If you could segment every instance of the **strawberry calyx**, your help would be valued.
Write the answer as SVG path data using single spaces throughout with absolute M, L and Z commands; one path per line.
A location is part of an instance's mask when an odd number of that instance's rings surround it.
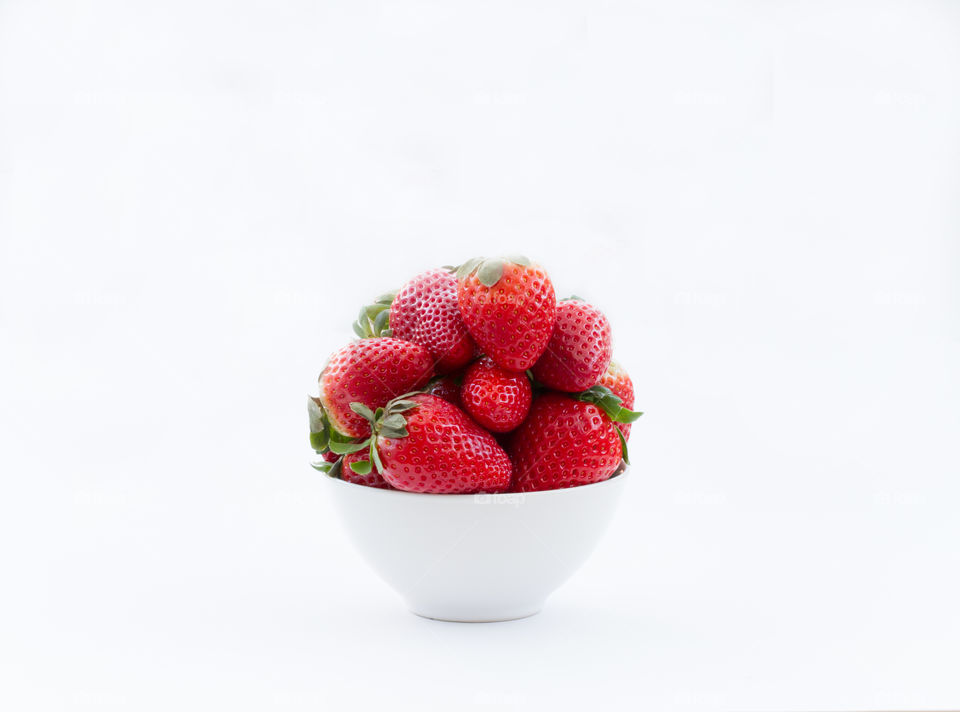
M 308 396 L 308 412 L 310 432 L 310 445 L 319 456 L 331 451 L 329 445 L 332 434 L 341 435 L 332 428 L 319 398 L 312 396 Z M 328 474 L 334 477 L 338 477 L 342 458 L 338 458 L 333 462 L 322 460 L 311 463 L 312 468 Z
M 417 402 L 406 400 L 420 391 L 403 394 L 393 399 L 384 406 L 374 411 L 364 404 L 359 402 L 350 403 L 350 409 L 370 422 L 371 428 L 371 437 L 361 441 L 351 440 L 347 442 L 331 441 L 330 448 L 334 453 L 345 454 L 357 452 L 369 447 L 369 459 L 352 462 L 349 466 L 356 474 L 369 475 L 375 466 L 377 472 L 383 474 L 383 465 L 376 446 L 379 436 L 394 439 L 407 437 L 406 420 L 402 413 L 418 406 Z
M 395 293 L 385 293 L 376 299 L 372 304 L 362 307 L 356 320 L 352 325 L 354 333 L 361 339 L 365 338 L 388 337 L 393 335 L 389 325 L 390 307 L 396 295 Z
M 489 288 L 497 284 L 503 275 L 504 269 L 507 263 L 527 267 L 533 263 L 526 257 L 519 255 L 490 258 L 478 257 L 468 260 L 458 267 L 451 269 L 458 279 L 463 279 L 475 273 L 480 283 Z
M 329 441 L 332 428 L 319 398 L 312 396 L 308 396 L 308 412 L 310 432 L 310 443 L 316 453 L 321 454 L 329 450 Z
M 630 410 L 622 405 L 622 399 L 607 387 L 598 384 L 580 393 L 572 395 L 575 399 L 597 405 L 614 423 L 633 423 L 644 413 Z M 623 462 L 629 465 L 627 442 L 620 428 L 614 428 L 618 434 L 621 444 Z
M 342 450 L 343 444 L 353 442 L 352 438 L 344 435 L 331 426 L 325 410 L 319 398 L 312 396 L 308 396 L 308 412 L 310 431 L 310 445 L 319 456 L 330 452 L 341 456 L 332 462 L 324 460 L 311 463 L 312 468 L 338 478 L 342 466 Z
M 339 457 L 333 462 L 320 461 L 311 463 L 311 466 L 315 469 L 328 475 L 335 478 L 340 478 L 342 466 L 343 456 Z
M 633 411 L 622 406 L 622 399 L 607 387 L 598 384 L 582 392 L 573 395 L 574 399 L 595 404 L 603 410 L 613 422 L 622 423 L 631 423 L 635 421 L 641 416 L 642 412 Z

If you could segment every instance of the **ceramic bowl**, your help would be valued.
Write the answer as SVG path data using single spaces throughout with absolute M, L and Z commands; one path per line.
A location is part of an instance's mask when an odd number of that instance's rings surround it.
M 403 598 L 410 610 L 421 616 L 448 621 L 475 622 L 501 621 L 527 617 L 540 611 L 548 597 L 584 563 L 607 528 L 630 473 L 626 471 L 598 484 L 549 491 L 485 495 L 433 495 L 371 488 L 324 476 L 335 506 L 352 541 L 368 564 Z

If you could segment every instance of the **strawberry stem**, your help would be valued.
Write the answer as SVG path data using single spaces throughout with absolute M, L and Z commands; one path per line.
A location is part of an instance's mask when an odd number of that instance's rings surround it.
M 633 411 L 622 406 L 622 399 L 605 386 L 599 384 L 573 396 L 580 401 L 593 403 L 602 409 L 612 421 L 625 424 L 634 422 L 641 416 L 642 412 Z

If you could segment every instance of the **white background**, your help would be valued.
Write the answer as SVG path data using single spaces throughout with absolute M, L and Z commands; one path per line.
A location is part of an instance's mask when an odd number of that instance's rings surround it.
M 550 2 L 436 3 L 279 2 L 51 3 L 0 1 L 0 469 L 0 707 L 19 710 L 610 708 L 779 710 L 943 708 L 960 704 L 960 445 L 960 247 L 960 5 L 952 2 Z M 309 460 L 304 402 L 327 355 L 350 338 L 348 326 L 360 304 L 428 267 L 506 251 L 527 253 L 550 269 L 561 295 L 574 292 L 602 306 L 614 325 L 616 357 L 631 371 L 645 415 L 633 430 L 634 476 L 614 523 L 592 560 L 532 619 L 504 624 L 456 625 L 417 619 L 359 560 L 342 533 Z

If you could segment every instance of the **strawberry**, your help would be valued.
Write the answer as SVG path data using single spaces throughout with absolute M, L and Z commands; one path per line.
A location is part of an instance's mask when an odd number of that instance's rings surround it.
M 460 395 L 462 384 L 462 375 L 449 374 L 437 378 L 433 380 L 425 387 L 424 392 L 437 396 L 455 405 L 460 405 Z
M 632 381 L 626 371 L 616 362 L 611 360 L 610 364 L 597 383 L 610 389 L 612 393 L 620 398 L 624 408 L 632 409 L 634 405 L 634 389 Z M 628 423 L 617 423 L 618 427 L 624 435 L 625 440 L 629 440 L 632 425 Z
M 381 317 L 381 322 L 386 321 L 394 337 L 422 345 L 431 353 L 438 373 L 447 373 L 463 367 L 472 359 L 475 346 L 459 311 L 457 300 L 457 278 L 447 269 L 434 269 L 416 276 L 404 285 L 390 303 L 387 317 Z
M 533 365 L 543 352 L 552 333 L 556 310 L 556 298 L 552 283 L 543 268 L 533 264 L 525 257 L 488 259 L 476 258 L 461 265 L 456 272 L 458 281 L 457 296 L 459 308 L 467 328 L 478 345 L 498 366 L 513 371 L 525 371 Z
M 369 463 L 369 450 L 363 450 L 343 455 L 338 473 L 340 478 L 348 482 L 383 489 L 393 489 L 378 472 L 362 465 L 357 468 L 361 470 L 366 470 L 368 474 L 360 474 L 353 469 L 353 463 Z
M 515 474 L 512 490 L 520 492 L 574 487 L 602 481 L 609 478 L 626 459 L 625 442 L 615 423 L 634 420 L 641 415 L 621 407 L 619 398 L 603 386 L 597 386 L 576 396 L 547 392 L 535 399 L 526 421 L 513 433 L 510 454 Z
M 330 449 L 322 453 L 323 461 L 312 464 L 318 470 L 348 482 L 384 489 L 394 489 L 376 472 L 371 472 L 369 466 L 369 454 L 367 450 L 361 450 L 345 454 L 339 454 Z M 344 443 L 343 448 L 350 449 L 352 443 Z M 365 474 L 359 474 L 358 470 L 365 472 Z M 353 463 L 360 463 L 354 467 Z
M 332 443 L 333 449 L 351 453 L 369 447 L 370 460 L 352 463 L 352 470 L 362 475 L 375 469 L 393 487 L 410 492 L 453 494 L 505 491 L 509 487 L 512 469 L 509 457 L 492 436 L 477 425 L 460 409 L 439 397 L 424 393 L 402 395 L 375 412 L 361 403 L 352 403 L 354 411 L 369 421 L 373 433 L 365 442 L 348 444 Z
M 484 357 L 467 368 L 460 394 L 460 399 L 463 407 L 476 422 L 488 430 L 497 433 L 504 433 L 515 429 L 525 418 L 529 410 L 532 398 L 532 391 L 529 379 L 525 373 L 506 370 L 497 365 L 488 357 Z
M 597 308 L 577 299 L 558 302 L 556 313 L 556 319 L 550 339 L 543 354 L 532 369 L 534 377 L 538 382 L 552 389 L 568 392 L 580 392 L 596 384 L 608 366 L 612 355 L 611 328 L 607 319 Z
M 315 429 L 312 415 L 311 420 L 311 438 L 316 434 L 317 444 L 323 445 L 324 431 L 328 442 L 337 433 L 348 438 L 364 438 L 370 435 L 369 423 L 349 407 L 351 403 L 358 402 L 372 409 L 383 407 L 392 397 L 423 387 L 433 375 L 433 360 L 428 351 L 422 346 L 390 337 L 377 337 L 355 341 L 335 353 L 330 359 L 319 378 L 319 399 L 315 404 L 321 409 L 319 426 Z

